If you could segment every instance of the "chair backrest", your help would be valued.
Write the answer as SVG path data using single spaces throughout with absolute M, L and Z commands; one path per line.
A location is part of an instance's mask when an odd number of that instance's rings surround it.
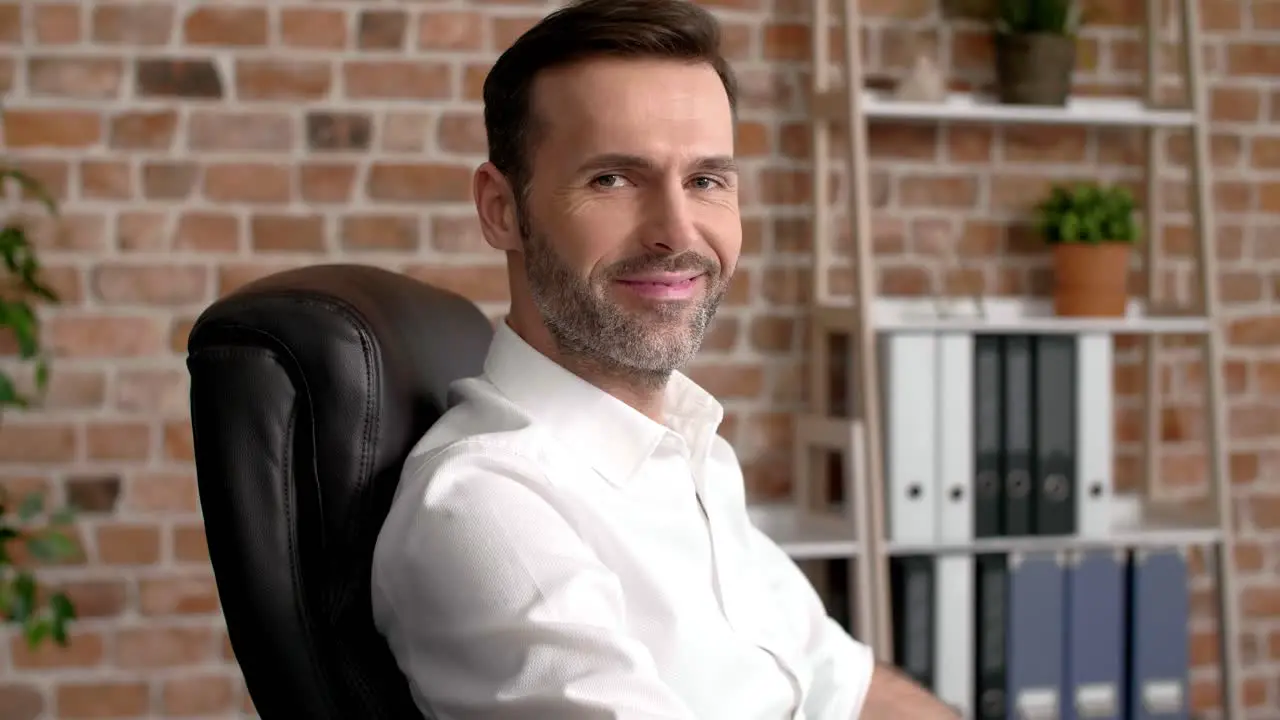
M 356 265 L 319 265 L 279 273 L 251 283 L 211 305 L 196 322 L 188 342 L 192 421 L 198 486 L 211 559 L 231 641 L 256 708 L 264 720 L 408 720 L 419 717 L 405 679 L 372 621 L 370 582 L 372 552 L 408 452 L 447 408 L 449 383 L 481 373 L 493 328 L 477 307 L 464 298 L 386 270 Z

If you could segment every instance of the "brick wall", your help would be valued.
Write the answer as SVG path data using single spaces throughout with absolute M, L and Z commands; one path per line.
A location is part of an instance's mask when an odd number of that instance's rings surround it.
M 87 559 L 46 575 L 72 590 L 83 616 L 70 649 L 28 653 L 15 642 L 0 650 L 0 718 L 237 716 L 249 708 L 227 645 L 204 547 L 193 477 L 183 354 L 190 321 L 210 301 L 254 276 L 290 266 L 339 259 L 388 266 L 464 292 L 497 313 L 505 295 L 501 257 L 482 245 L 468 200 L 468 176 L 484 150 L 478 91 L 491 57 L 552 4 L 535 0 L 328 1 L 0 0 L 0 89 L 4 89 L 3 153 L 46 180 L 65 205 L 57 226 L 37 219 L 46 262 L 65 303 L 48 313 L 47 335 L 57 356 L 47 408 L 5 415 L 0 435 L 0 477 L 10 487 L 45 489 L 88 509 L 79 526 Z M 1231 468 L 1247 539 L 1236 554 L 1242 577 L 1247 697 L 1258 718 L 1280 718 L 1280 550 L 1280 316 L 1280 133 L 1280 97 L 1272 80 L 1280 71 L 1280 1 L 1201 0 L 1207 26 L 1221 273 L 1228 311 Z M 808 36 L 805 0 L 714 0 L 745 87 L 742 136 L 747 242 L 739 280 L 695 372 L 732 410 L 726 433 L 742 454 L 755 496 L 784 493 L 788 412 L 799 408 L 802 377 L 801 305 L 807 285 L 807 129 L 803 107 Z M 1137 179 L 1142 145 L 1138 134 L 1112 131 L 878 125 L 872 128 L 874 222 L 882 292 L 908 294 L 980 284 L 996 293 L 1043 293 L 1046 267 L 1035 243 L 1007 225 L 1058 176 Z M 891 75 L 909 60 L 910 38 L 932 37 L 957 82 L 982 82 L 990 73 L 985 36 L 976 25 L 943 26 L 934 0 L 862 0 L 869 19 L 867 53 L 874 71 Z M 1164 435 L 1172 447 L 1161 470 L 1170 491 L 1203 489 L 1202 427 L 1194 352 L 1174 341 L 1165 373 Z M 1100 14 L 1081 55 L 1081 90 L 1137 93 L 1142 52 L 1135 30 L 1141 2 L 1126 0 Z M 1171 138 L 1163 151 L 1171 165 L 1163 194 L 1171 213 L 1159 233 L 1178 258 L 1169 282 L 1186 293 L 1189 243 L 1180 165 L 1188 149 L 1184 138 Z M 1127 444 L 1141 436 L 1139 406 L 1132 398 L 1119 405 L 1118 431 Z M 1141 386 L 1133 349 L 1120 353 L 1119 385 L 1129 393 Z M 1212 660 L 1212 622 L 1201 617 L 1195 647 L 1200 662 Z M 1197 702 L 1209 703 L 1215 675 L 1198 672 Z M 1138 456 L 1130 444 L 1119 467 L 1132 480 Z

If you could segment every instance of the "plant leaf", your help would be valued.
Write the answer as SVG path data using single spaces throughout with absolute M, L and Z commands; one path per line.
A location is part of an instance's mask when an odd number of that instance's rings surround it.
M 18 514 L 21 521 L 28 522 L 33 520 L 43 511 L 44 505 L 44 496 L 40 493 L 29 493 L 22 501 L 18 509 Z
M 11 180 L 19 184 L 23 190 L 35 197 L 46 209 L 52 215 L 58 215 L 58 209 L 56 201 L 39 180 L 20 169 L 12 167 L 0 167 L 0 183 Z
M 43 562 L 51 563 L 70 558 L 76 554 L 77 547 L 74 541 L 66 535 L 58 532 L 48 531 L 42 534 L 30 537 L 27 542 L 28 549 L 32 556 Z
M 11 604 L 9 614 L 12 619 L 18 622 L 25 622 L 35 610 L 36 592 L 35 580 L 29 572 L 19 572 L 13 579 L 10 585 L 12 592 Z

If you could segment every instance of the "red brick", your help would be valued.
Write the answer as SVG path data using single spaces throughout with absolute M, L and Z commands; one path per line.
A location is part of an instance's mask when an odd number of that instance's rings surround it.
M 294 121 L 284 112 L 227 112 L 197 111 L 192 114 L 188 121 L 188 148 L 198 151 L 285 152 L 293 148 L 297 137 Z
M 355 100 L 380 99 L 403 99 L 426 100 L 448 98 L 452 92 L 452 69 L 446 64 L 424 61 L 350 61 L 343 66 L 343 81 L 347 98 Z
M 85 148 L 101 142 L 103 131 L 103 119 L 98 113 L 89 111 L 67 110 L 32 110 L 10 109 L 4 114 L 3 133 L 4 144 L 12 148 L 44 147 L 49 148 Z
M 361 11 L 357 17 L 357 47 L 364 50 L 399 50 L 404 47 L 408 26 L 408 13 L 402 10 L 380 10 L 371 9 Z
M 449 153 L 478 155 L 487 152 L 488 146 L 483 117 L 480 113 L 445 112 L 439 119 L 437 145 L 443 151 Z
M 222 213 L 198 211 L 183 214 L 178 220 L 174 241 L 175 249 L 205 252 L 234 252 L 239 246 L 240 222 L 234 215 Z
M 322 99 L 329 93 L 332 83 L 332 77 L 328 64 L 318 60 L 266 59 L 245 59 L 236 63 L 236 92 L 241 100 L 270 100 L 281 101 Z
M 149 624 L 144 627 L 122 629 L 116 639 L 117 664 L 122 668 L 145 670 L 180 667 L 198 664 L 211 658 L 215 649 L 214 635 L 210 629 L 203 627 L 171 626 Z
M 309 203 L 322 203 L 327 204 L 346 203 L 352 200 L 356 181 L 358 166 L 349 162 L 308 162 L 299 169 L 299 189 L 303 200 Z
M 113 358 L 152 356 L 163 346 L 161 328 L 154 317 L 118 315 L 61 315 L 50 320 L 46 328 L 49 345 L 56 353 L 70 357 L 87 358 Z
M 132 478 L 125 496 L 125 505 L 134 512 L 145 513 L 191 514 L 199 511 L 197 484 L 192 473 L 155 472 L 140 472 Z
M 179 562 L 189 562 L 207 566 L 209 562 L 207 539 L 202 525 L 179 525 L 174 527 L 171 540 L 174 552 L 174 559 Z
M 185 43 L 195 46 L 208 45 L 219 46 L 259 46 L 267 43 L 268 17 L 266 7 L 197 7 L 183 21 L 183 31 Z
M 419 238 L 419 220 L 413 216 L 399 215 L 367 215 L 345 218 L 341 230 L 341 244 L 346 250 L 412 250 L 418 248 Z
M 90 100 L 104 100 L 118 97 L 122 88 L 124 65 L 119 58 L 38 56 L 27 59 L 27 86 L 32 95 Z
M 146 47 L 158 46 L 169 42 L 174 32 L 175 20 L 174 5 L 162 2 L 96 4 L 92 7 L 91 24 L 91 35 L 94 41 L 106 44 L 123 44 Z
M 205 170 L 204 185 L 205 196 L 216 203 L 278 204 L 287 202 L 292 194 L 293 178 L 292 168 L 284 164 L 250 163 L 221 163 L 208 165 Z
M 146 715 L 150 706 L 149 689 L 147 683 L 134 681 L 104 681 L 100 682 L 64 682 L 56 688 L 56 702 L 58 717 L 76 720 L 94 718 L 119 718 Z
M 43 45 L 55 45 L 72 44 L 81 41 L 81 8 L 73 3 L 51 3 L 32 7 L 33 21 L 32 23 L 36 41 Z
M 161 690 L 161 707 L 167 717 L 205 716 L 233 711 L 236 700 L 236 686 L 229 677 L 220 675 L 216 676 L 194 675 L 164 681 Z
M 216 585 L 212 576 L 207 574 L 142 579 L 139 584 L 139 609 L 142 614 L 149 616 L 192 615 L 204 615 L 216 613 L 220 608 Z
M 205 299 L 209 292 L 208 269 L 195 265 L 179 265 L 157 266 L 113 263 L 100 265 L 93 269 L 92 280 L 95 295 L 102 303 L 117 305 L 163 306 L 195 303 Z
M 158 110 L 156 111 L 127 111 L 111 118 L 109 128 L 109 144 L 114 148 L 126 150 L 140 150 L 144 149 L 161 150 L 169 148 L 173 140 L 177 121 L 177 113 L 172 110 Z
M 376 163 L 369 171 L 367 192 L 373 199 L 391 202 L 425 202 L 468 201 L 471 196 L 471 169 L 466 167 L 428 164 L 414 165 L 395 163 Z
M 145 460 L 151 455 L 151 430 L 147 424 L 134 422 L 96 422 L 85 426 L 85 452 L 88 459 L 98 461 Z
M 258 215 L 251 220 L 250 237 L 253 250 L 257 252 L 321 252 L 324 248 L 324 222 L 322 217 L 314 215 L 296 216 L 270 215 Z
M 136 194 L 131 167 L 127 163 L 108 161 L 89 161 L 80 162 L 80 193 L 84 199 L 125 201 L 132 199 Z
M 117 617 L 125 610 L 127 602 L 127 590 L 123 580 L 86 580 L 67 583 L 61 588 L 73 603 L 79 618 L 108 618 Z
M 427 10 L 419 17 L 418 30 L 418 45 L 419 49 L 440 50 L 468 50 L 473 51 L 483 49 L 485 36 L 485 17 L 483 13 L 474 11 Z
M 156 200 L 182 200 L 190 197 L 196 189 L 200 168 L 191 162 L 168 162 L 160 161 L 145 163 L 142 168 L 142 191 L 144 198 Z
M 115 376 L 111 401 L 114 408 L 123 413 L 138 414 L 150 417 L 158 414 L 164 416 L 180 415 L 188 409 L 188 374 L 176 369 L 149 369 L 121 368 Z
M 106 525 L 100 525 L 97 529 L 97 537 L 98 557 L 103 564 L 128 566 L 139 565 L 153 565 L 161 560 L 161 530 L 158 526 L 134 523 L 117 523 Z
M 15 635 L 10 642 L 10 651 L 14 667 L 21 670 L 68 668 L 90 668 L 102 664 L 106 655 L 104 637 L 99 633 L 78 631 L 71 633 L 67 646 L 61 646 L 55 643 L 45 643 L 33 650 L 29 646 L 24 638 Z
M 12 720 L 38 720 L 43 714 L 45 707 L 44 695 L 40 689 L 32 685 L 10 682 L 0 682 L 0 705 Z
M 166 458 L 172 460 L 189 461 L 193 459 L 193 441 L 191 423 L 185 420 L 166 422 L 163 431 L 164 454 Z
M 66 463 L 75 459 L 76 451 L 75 428 L 64 424 L 44 423 L 23 424 L 9 419 L 5 423 L 3 435 L 0 435 L 0 462 L 11 463 Z
M 348 33 L 346 16 L 341 10 L 304 7 L 285 7 L 280 10 L 280 33 L 283 44 L 289 47 L 312 49 L 338 49 L 345 45 Z

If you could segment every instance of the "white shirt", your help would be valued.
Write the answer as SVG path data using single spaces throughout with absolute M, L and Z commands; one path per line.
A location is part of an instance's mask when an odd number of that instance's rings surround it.
M 666 399 L 668 422 L 661 425 L 559 366 L 500 323 L 481 377 L 460 381 L 453 389 L 460 399 L 417 444 L 406 463 L 397 494 L 376 546 L 372 579 L 374 616 L 423 711 L 444 720 L 851 720 L 858 717 L 874 666 L 872 654 L 830 618 L 812 586 L 789 557 L 748 520 L 741 469 L 731 446 L 715 433 L 724 413 L 718 401 L 682 374 L 672 377 Z

